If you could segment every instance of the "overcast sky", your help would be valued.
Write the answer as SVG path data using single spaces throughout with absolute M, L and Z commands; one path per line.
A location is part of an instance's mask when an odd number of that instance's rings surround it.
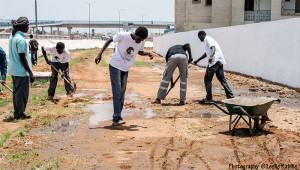
M 119 21 L 119 13 L 114 9 L 125 9 L 121 11 L 121 20 L 132 21 L 142 21 L 142 15 L 144 15 L 143 20 L 146 21 L 159 21 L 157 20 L 166 21 L 170 21 L 174 22 L 174 0 L 90 0 L 90 2 L 96 2 L 91 5 L 91 21 Z M 89 0 L 37 0 L 38 4 L 38 20 L 88 20 L 88 4 Z M 0 11 L 0 19 L 16 19 L 21 16 L 27 16 L 31 20 L 35 20 L 35 0 L 1 0 Z

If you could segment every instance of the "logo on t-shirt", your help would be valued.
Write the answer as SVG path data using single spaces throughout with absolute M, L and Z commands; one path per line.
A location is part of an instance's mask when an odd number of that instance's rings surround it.
M 124 53 L 123 55 L 123 59 L 128 60 L 126 61 L 130 61 L 134 56 L 134 48 L 133 47 L 129 47 Z

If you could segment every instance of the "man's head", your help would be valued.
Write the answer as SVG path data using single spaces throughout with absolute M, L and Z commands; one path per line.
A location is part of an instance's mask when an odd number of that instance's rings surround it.
M 65 48 L 65 44 L 62 42 L 58 42 L 56 45 L 56 49 L 59 54 L 62 54 L 63 53 Z
M 33 37 L 33 35 L 31 33 L 30 36 L 31 40 Z
M 206 36 L 206 32 L 202 30 L 198 32 L 198 38 L 199 38 L 201 42 L 203 42 Z
M 147 28 L 143 27 L 138 27 L 135 32 L 135 42 L 138 43 L 142 42 L 144 40 L 148 37 L 148 32 Z
M 13 37 L 17 31 L 21 31 L 25 33 L 28 32 L 29 28 L 29 21 L 27 17 L 23 16 L 24 17 L 21 17 L 16 20 L 12 20 L 11 22 L 13 26 L 14 30 L 13 31 Z

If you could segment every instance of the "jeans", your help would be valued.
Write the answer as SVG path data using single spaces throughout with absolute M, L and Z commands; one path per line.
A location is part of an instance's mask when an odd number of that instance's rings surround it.
M 125 93 L 126 89 L 128 74 L 128 72 L 125 72 L 115 68 L 110 65 L 109 66 L 110 75 L 112 91 L 113 99 L 113 103 L 114 111 L 113 118 L 114 120 L 119 119 L 121 119 L 121 113 L 123 108 L 124 102 Z
M 13 86 L 13 99 L 14 113 L 14 117 L 16 118 L 24 114 L 28 100 L 29 94 L 29 78 L 28 76 L 24 77 L 12 76 Z
M 31 60 L 33 66 L 35 61 L 36 63 L 37 61 L 37 51 L 31 51 Z
M 204 79 L 204 81 L 207 95 L 205 99 L 212 100 L 212 86 L 211 82 L 215 73 L 216 73 L 216 76 L 223 87 L 225 91 L 227 98 L 233 98 L 234 96 L 227 81 L 224 76 L 224 74 L 223 65 L 218 61 L 216 64 L 210 67 L 207 66 L 206 73 Z
M 50 85 L 48 91 L 48 96 L 50 96 L 54 97 L 57 84 L 58 78 L 58 72 L 51 67 L 52 75 L 50 79 Z M 59 71 L 60 70 L 65 70 L 65 63 L 54 62 L 50 63 Z M 67 95 L 68 94 L 74 91 L 71 86 L 71 85 L 64 80 L 65 88 L 65 90 L 67 91 Z M 65 72 L 65 77 L 71 84 L 71 81 L 69 75 L 69 67 Z

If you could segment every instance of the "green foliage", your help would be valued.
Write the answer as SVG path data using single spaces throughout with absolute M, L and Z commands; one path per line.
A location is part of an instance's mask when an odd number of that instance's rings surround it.
M 72 58 L 69 64 L 71 66 L 75 64 L 80 62 L 80 58 Z
M 131 66 L 138 67 L 148 66 L 149 64 L 145 62 L 139 61 L 134 61 L 133 65 Z
M 41 81 L 35 81 L 30 85 L 34 86 L 34 87 L 39 85 L 43 85 L 47 84 L 48 80 L 43 80 Z
M 25 136 L 25 132 L 24 134 L 23 130 L 20 130 L 20 131 L 16 133 L 16 137 L 24 137 Z
M 11 134 L 11 132 L 6 132 L 5 131 L 4 136 L 1 137 L 0 144 L 0 149 L 6 141 L 10 138 Z
M 34 152 L 30 152 L 30 151 L 25 149 L 22 151 L 16 152 L 8 155 L 7 157 L 8 159 L 7 164 L 12 164 L 16 162 L 21 162 L 26 161 L 27 165 L 28 164 L 37 157 L 39 156 L 39 152 L 35 151 Z
M 8 104 L 8 101 L 4 99 L 1 99 L 0 97 L 0 107 L 4 106 Z
M 42 121 L 42 125 L 45 126 L 51 126 L 51 120 L 49 119 L 45 119 Z

